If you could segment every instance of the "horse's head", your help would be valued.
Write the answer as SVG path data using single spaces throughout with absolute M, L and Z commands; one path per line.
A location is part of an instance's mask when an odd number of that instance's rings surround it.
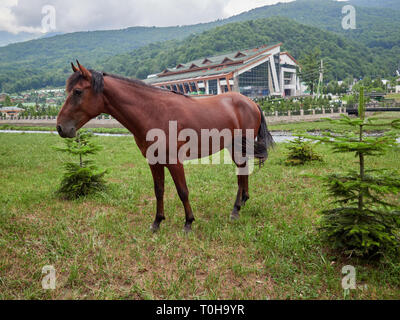
M 76 68 L 73 63 L 71 63 L 74 74 L 67 80 L 66 90 L 68 95 L 66 100 L 57 117 L 57 131 L 62 138 L 71 138 L 76 135 L 76 131 L 93 118 L 104 112 L 104 102 L 102 93 L 104 84 L 103 75 L 97 72 L 88 70 L 77 62 L 79 68 Z

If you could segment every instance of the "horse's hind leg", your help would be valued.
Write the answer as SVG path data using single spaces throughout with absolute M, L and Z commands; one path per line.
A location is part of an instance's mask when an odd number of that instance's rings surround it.
M 235 201 L 233 210 L 231 214 L 231 220 L 236 220 L 239 218 L 239 214 L 241 207 L 245 205 L 246 201 L 249 199 L 248 184 L 248 169 L 247 164 L 247 160 L 245 165 L 237 165 L 239 170 L 240 170 L 240 176 L 239 174 L 237 175 L 238 181 L 238 189 L 237 196 Z
M 155 231 L 154 232 L 158 230 L 160 226 L 160 223 L 165 219 L 164 212 L 163 195 L 164 197 L 164 181 L 165 175 L 164 170 L 164 166 L 159 164 L 155 164 L 157 165 L 152 165 L 150 166 L 153 177 L 154 185 L 154 189 L 156 197 L 157 203 L 157 208 L 155 220 L 151 226 L 151 230 Z
M 231 220 L 236 220 L 239 218 L 239 214 L 242 204 L 243 190 L 244 192 L 243 185 L 244 187 L 243 180 L 243 176 L 239 175 L 237 176 L 238 180 L 238 190 L 233 210 L 231 214 Z
M 242 201 L 242 206 L 244 206 L 246 202 L 249 198 L 248 183 L 249 176 L 248 175 L 244 175 L 242 176 L 243 182 Z
M 170 172 L 176 187 L 179 196 L 183 204 L 185 212 L 186 221 L 184 227 L 184 232 L 190 232 L 192 223 L 195 219 L 189 202 L 189 192 L 187 187 L 186 182 L 183 165 L 178 163 L 174 165 L 167 165 Z
M 237 150 L 241 150 L 242 154 L 240 155 L 243 157 L 243 147 L 242 137 L 240 137 L 240 142 L 235 142 L 233 146 L 229 149 L 228 149 L 235 164 L 236 164 L 238 172 L 237 171 L 238 187 L 237 195 L 235 200 L 234 207 L 231 214 L 231 220 L 236 220 L 239 218 L 239 214 L 241 207 L 245 205 L 245 202 L 249 199 L 248 190 L 248 159 L 245 160 L 245 163 L 239 164 L 237 160 Z M 241 160 L 239 161 L 243 161 L 243 158 Z

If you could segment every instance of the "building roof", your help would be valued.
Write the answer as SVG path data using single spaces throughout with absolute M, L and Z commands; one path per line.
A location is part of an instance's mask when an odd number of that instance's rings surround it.
M 298 64 L 297 60 L 291 55 L 287 52 L 285 51 L 286 52 L 281 52 L 281 55 L 285 55 L 289 57 L 294 63 Z
M 240 69 L 248 66 L 262 58 L 269 56 L 271 50 L 282 45 L 281 43 L 270 46 L 265 45 L 257 48 L 242 50 L 216 56 L 199 59 L 185 63 L 179 63 L 176 67 L 167 69 L 156 75 L 154 75 L 144 80 L 146 83 L 150 84 L 199 78 L 210 77 L 220 75 L 226 75 Z

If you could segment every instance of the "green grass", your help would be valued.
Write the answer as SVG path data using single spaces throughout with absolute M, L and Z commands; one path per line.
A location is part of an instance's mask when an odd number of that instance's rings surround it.
M 349 299 L 397 299 L 400 295 L 400 262 L 387 260 L 377 264 L 345 259 L 327 250 L 321 243 L 317 235 L 319 212 L 327 203 L 326 194 L 318 182 L 304 175 L 309 173 L 320 174 L 356 167 L 354 155 L 331 154 L 324 146 L 318 146 L 317 151 L 325 155 L 325 162 L 290 168 L 283 165 L 286 150 L 281 143 L 274 149 L 264 167 L 256 170 L 250 178 L 250 199 L 242 210 L 240 221 L 229 222 L 237 187 L 234 167 L 230 165 L 198 165 L 190 164 L 185 167 L 191 203 L 196 219 L 193 226 L 194 231 L 188 236 L 183 233 L 184 211 L 170 176 L 166 174 L 165 207 L 166 220 L 162 223 L 160 233 L 154 234 L 148 229 L 155 215 L 155 199 L 151 174 L 147 164 L 131 137 L 95 137 L 105 149 L 94 157 L 98 166 L 112 170 L 106 177 L 109 183 L 109 191 L 77 201 L 62 201 L 54 194 L 61 180 L 63 162 L 69 160 L 69 156 L 55 152 L 50 146 L 64 143 L 57 135 L 0 134 L 0 299 L 341 299 L 345 296 L 341 286 L 341 267 L 350 264 L 356 267 L 358 285 L 367 284 L 367 289 L 350 291 Z M 54 265 L 57 276 L 57 289 L 48 291 L 41 289 L 42 269 L 46 265 Z M 385 157 L 367 161 L 367 166 L 398 168 L 400 154 L 394 150 Z
M 389 94 L 384 98 L 390 99 L 394 99 L 399 102 L 400 100 L 400 93 L 392 93 L 394 94 Z
M 321 121 L 290 123 L 275 124 L 268 126 L 271 131 L 306 131 L 310 132 L 317 131 L 329 131 L 334 129 L 339 130 L 348 130 L 348 126 L 335 124 L 334 126 L 328 121 L 319 120 Z M 387 128 L 378 125 L 386 123 L 400 118 L 400 112 L 377 112 L 371 115 L 372 117 L 377 118 L 376 124 L 379 126 L 372 127 L 367 127 L 365 132 L 386 131 Z

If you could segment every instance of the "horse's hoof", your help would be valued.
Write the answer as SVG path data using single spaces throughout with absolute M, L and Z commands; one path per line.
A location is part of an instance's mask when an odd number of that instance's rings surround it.
M 239 219 L 239 213 L 232 213 L 230 217 L 231 221 L 235 221 Z
M 158 230 L 159 232 L 160 226 L 154 223 L 152 225 L 151 223 L 150 230 L 154 233 L 156 233 Z
M 192 228 L 191 225 L 185 225 L 183 229 L 184 233 L 186 234 L 190 234 L 192 232 Z

